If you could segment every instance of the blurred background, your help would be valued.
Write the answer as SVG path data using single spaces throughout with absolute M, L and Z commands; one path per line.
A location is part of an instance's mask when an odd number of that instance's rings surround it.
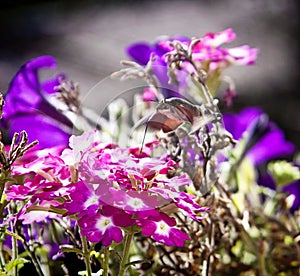
M 5 93 L 10 81 L 20 66 L 28 60 L 41 55 L 53 55 L 59 64 L 56 72 L 46 72 L 51 76 L 58 72 L 66 72 L 69 78 L 79 83 L 85 104 L 101 112 L 105 105 L 127 89 L 126 84 L 108 79 L 111 73 L 121 68 L 119 60 L 127 58 L 124 50 L 129 44 L 139 41 L 153 42 L 157 36 L 164 35 L 174 36 L 181 34 L 187 36 L 200 36 L 207 32 L 217 32 L 232 27 L 237 34 L 237 38 L 230 46 L 246 44 L 261 49 L 256 66 L 229 69 L 226 73 L 234 79 L 239 96 L 236 102 L 236 110 L 246 106 L 260 106 L 269 114 L 270 118 L 283 128 L 288 139 L 293 141 L 300 150 L 300 95 L 298 90 L 299 80 L 299 13 L 297 0 L 249 0 L 245 1 L 235 0 L 193 1 L 189 0 L 159 1 L 75 1 L 41 1 L 1 0 L 0 8 L 0 92 Z

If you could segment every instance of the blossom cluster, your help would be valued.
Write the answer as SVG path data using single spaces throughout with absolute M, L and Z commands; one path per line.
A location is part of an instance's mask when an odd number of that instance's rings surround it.
M 197 204 L 194 196 L 184 192 L 184 188 L 192 183 L 186 175 L 175 176 L 170 178 L 166 177 L 170 171 L 174 171 L 176 166 L 175 162 L 164 157 L 157 159 L 151 158 L 144 150 L 141 154 L 134 148 L 120 148 L 114 144 L 103 144 L 98 139 L 99 134 L 95 131 L 90 133 L 85 133 L 81 136 L 71 137 L 71 148 L 64 150 L 60 156 L 56 156 L 50 153 L 31 162 L 14 167 L 14 174 L 21 174 L 27 171 L 27 176 L 23 185 L 10 185 L 6 192 L 7 200 L 23 201 L 27 203 L 17 215 L 18 219 L 30 223 L 37 219 L 31 215 L 33 221 L 29 221 L 30 211 L 34 206 L 55 207 L 64 212 L 64 216 L 77 217 L 81 232 L 91 242 L 101 242 L 105 246 L 111 245 L 112 241 L 121 242 L 123 238 L 123 228 L 135 225 L 139 227 L 144 235 L 153 237 L 157 241 L 169 245 L 183 246 L 185 240 L 189 239 L 188 235 L 176 227 L 176 221 L 171 212 L 179 212 L 194 220 L 201 220 L 200 213 L 208 209 Z M 29 177 L 28 172 L 35 172 L 33 179 Z M 149 149 L 154 144 L 146 144 Z M 45 217 L 39 216 L 40 221 Z
M 236 38 L 236 33 L 230 28 L 217 33 L 206 33 L 200 38 L 191 39 L 181 36 L 172 38 L 164 37 L 159 37 L 156 43 L 152 44 L 141 42 L 130 45 L 127 49 L 127 54 L 135 61 L 142 65 L 146 65 L 153 54 L 154 60 L 152 64 L 154 72 L 159 81 L 162 88 L 162 93 L 165 98 L 172 97 L 178 97 L 187 96 L 188 74 L 182 71 L 177 74 L 177 84 L 170 83 L 168 72 L 168 65 L 167 56 L 173 54 L 176 46 L 176 42 L 180 42 L 186 52 L 190 52 L 191 58 L 197 67 L 202 70 L 207 74 L 206 81 L 212 95 L 215 95 L 222 81 L 222 72 L 227 68 L 233 65 L 244 65 L 248 66 L 254 64 L 256 60 L 258 52 L 258 48 L 252 48 L 246 45 L 230 48 L 223 47 L 223 44 L 230 43 Z M 226 92 L 227 100 L 229 95 L 236 96 L 232 82 L 229 82 L 229 88 Z M 187 62 L 183 65 L 190 75 L 196 70 Z

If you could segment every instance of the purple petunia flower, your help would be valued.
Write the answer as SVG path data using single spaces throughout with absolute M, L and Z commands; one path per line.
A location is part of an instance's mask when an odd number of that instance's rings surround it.
M 3 108 L 3 125 L 9 129 L 10 138 L 15 132 L 19 132 L 25 129 L 28 134 L 29 141 L 38 140 L 40 149 L 60 145 L 66 145 L 72 131 L 72 124 L 69 119 L 56 109 L 49 101 L 52 94 L 56 92 L 55 87 L 60 84 L 60 80 L 64 79 L 64 75 L 58 75 L 53 79 L 41 82 L 38 75 L 39 70 L 45 68 L 52 69 L 56 67 L 56 62 L 54 58 L 50 56 L 42 56 L 29 61 L 21 67 L 12 80 L 5 96 L 5 104 Z
M 234 139 L 240 140 L 246 133 L 246 145 L 244 151 L 243 157 L 246 156 L 252 161 L 255 166 L 258 166 L 263 163 L 276 159 L 288 156 L 294 153 L 295 147 L 293 144 L 285 139 L 283 131 L 280 129 L 273 123 L 269 121 L 264 113 L 258 108 L 244 108 L 239 114 L 224 114 L 223 117 L 225 128 L 232 134 Z M 294 195 L 295 199 L 291 208 L 291 212 L 300 207 L 300 181 L 298 180 L 286 185 L 280 190 L 290 195 Z M 260 172 L 260 175 L 258 179 L 258 184 L 276 190 L 276 184 L 272 176 L 266 172 Z
M 189 39 L 183 36 L 179 36 L 173 38 L 159 37 L 155 43 L 153 44 L 142 42 L 135 43 L 127 47 L 126 51 L 129 57 L 130 57 L 135 61 L 141 65 L 145 65 L 149 62 L 151 55 L 154 55 L 155 59 L 153 62 L 153 71 L 160 83 L 161 87 L 161 91 L 163 94 L 164 98 L 177 97 L 181 97 L 181 94 L 176 86 L 177 85 L 169 84 L 168 70 L 167 65 L 165 60 L 164 55 L 172 49 L 164 42 L 177 40 L 182 41 L 188 41 Z M 184 76 L 183 81 L 185 79 L 186 75 L 183 71 Z
M 267 116 L 258 108 L 250 107 L 244 109 L 238 114 L 224 114 L 223 117 L 225 128 L 232 134 L 234 139 L 240 140 L 246 131 L 249 135 L 247 153 L 247 157 L 256 165 L 270 160 L 287 156 L 292 155 L 295 149 L 293 144 L 285 139 L 283 131 L 277 127 L 274 123 L 268 121 Z

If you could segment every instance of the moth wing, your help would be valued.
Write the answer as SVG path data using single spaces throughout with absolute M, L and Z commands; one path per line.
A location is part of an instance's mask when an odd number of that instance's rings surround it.
M 203 116 L 199 116 L 194 118 L 194 121 L 190 132 L 189 133 L 189 134 L 193 134 L 201 128 L 207 125 L 213 121 L 215 120 L 215 116 L 211 115 L 207 115 Z

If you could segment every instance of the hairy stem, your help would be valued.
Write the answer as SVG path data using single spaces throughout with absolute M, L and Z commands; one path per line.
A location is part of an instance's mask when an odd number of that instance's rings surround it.
M 126 235 L 124 247 L 122 260 L 120 264 L 120 267 L 119 276 L 124 276 L 127 268 L 126 264 L 128 263 L 129 254 L 130 250 L 130 248 L 134 233 L 127 233 Z
M 103 276 L 108 276 L 109 274 L 108 275 L 109 269 L 109 248 L 107 247 L 105 247 L 104 251 L 104 255 L 103 270 Z
M 85 267 L 86 265 L 87 276 L 91 276 L 92 274 L 92 272 L 90 260 L 90 253 L 88 249 L 88 247 L 87 240 L 85 236 L 81 235 L 82 243 L 83 252 L 82 252 L 84 257 Z

